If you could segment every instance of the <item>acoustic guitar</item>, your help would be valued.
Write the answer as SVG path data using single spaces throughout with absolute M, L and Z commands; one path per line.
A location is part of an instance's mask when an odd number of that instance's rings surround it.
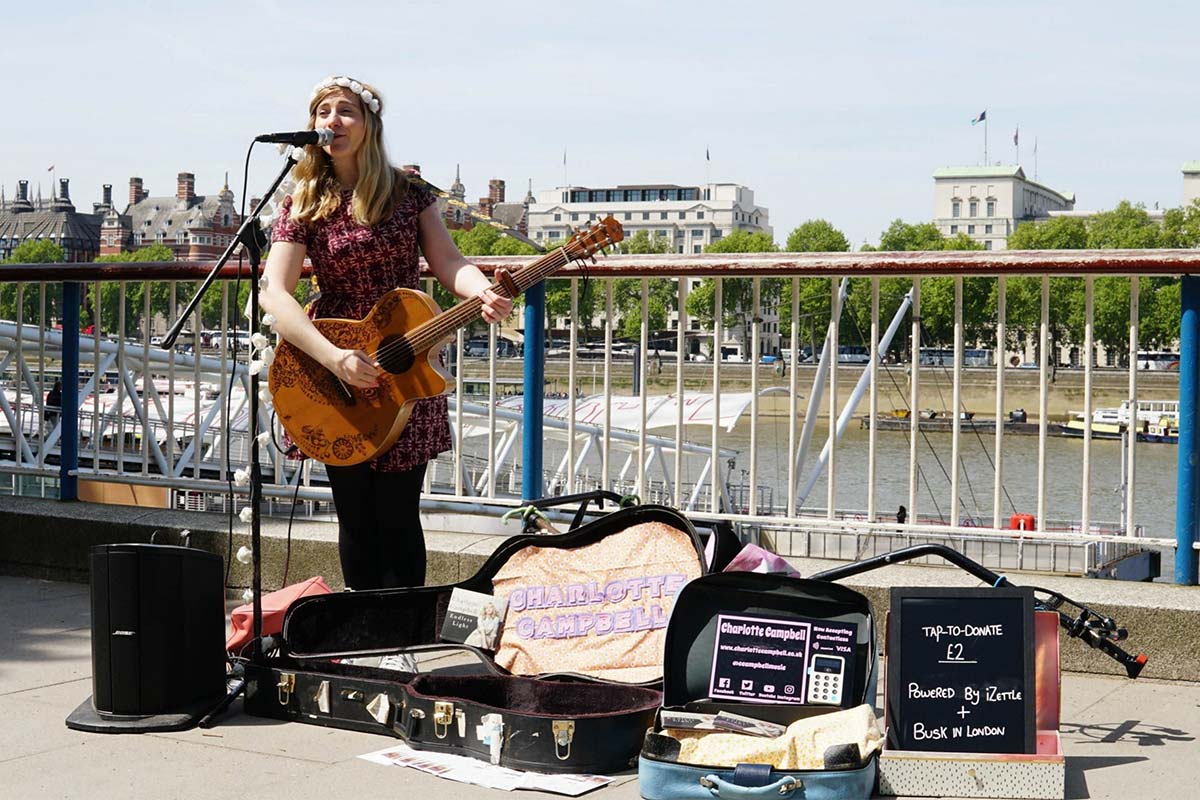
M 478 297 L 465 300 L 443 313 L 431 296 L 416 290 L 400 288 L 386 293 L 363 320 L 316 319 L 313 325 L 338 348 L 362 350 L 374 357 L 382 369 L 377 387 L 364 389 L 348 386 L 309 355 L 285 341 L 280 342 L 269 373 L 269 385 L 278 420 L 302 453 L 326 464 L 344 467 L 372 460 L 391 448 L 403 431 L 416 400 L 448 394 L 454 379 L 439 365 L 438 352 L 455 331 L 480 318 L 482 302 Z M 622 225 L 610 216 L 568 240 L 566 244 L 508 275 L 491 289 L 512 299 L 570 262 L 591 257 L 598 251 L 623 239 Z

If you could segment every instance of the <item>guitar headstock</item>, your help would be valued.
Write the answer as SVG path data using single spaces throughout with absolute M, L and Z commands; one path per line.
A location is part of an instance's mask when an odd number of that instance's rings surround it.
M 572 259 L 582 259 L 590 257 L 598 251 L 621 242 L 623 238 L 623 227 L 614 217 L 608 216 L 598 222 L 586 231 L 581 231 L 572 236 L 565 246 Z

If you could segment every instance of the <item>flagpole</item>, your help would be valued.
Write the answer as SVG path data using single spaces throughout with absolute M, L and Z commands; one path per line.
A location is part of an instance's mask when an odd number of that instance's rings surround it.
M 1038 166 L 1038 143 L 1036 135 L 1035 137 L 1035 143 L 1033 152 L 1034 156 L 1034 178 L 1037 182 Z
M 985 110 L 984 115 L 984 166 L 989 166 L 987 139 L 988 141 L 988 121 Z

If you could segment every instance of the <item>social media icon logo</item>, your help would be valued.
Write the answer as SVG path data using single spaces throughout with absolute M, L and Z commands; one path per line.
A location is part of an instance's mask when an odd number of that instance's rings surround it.
M 730 679 L 726 678 L 719 678 L 718 683 L 718 687 L 727 689 L 730 688 Z
M 763 692 L 770 694 L 774 694 L 777 688 L 773 685 L 768 684 L 763 686 Z
M 746 691 L 752 691 L 754 685 L 752 680 L 741 680 L 741 690 Z
M 794 685 L 785 685 L 784 689 L 784 693 L 788 695 L 795 695 L 795 689 Z

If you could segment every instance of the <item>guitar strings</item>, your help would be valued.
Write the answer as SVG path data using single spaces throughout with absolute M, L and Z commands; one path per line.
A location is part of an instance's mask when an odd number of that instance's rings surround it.
M 482 308 L 482 300 L 474 296 L 415 328 L 410 334 L 403 336 L 379 349 L 373 356 L 377 362 L 395 355 L 412 355 L 430 348 L 444 337 L 448 331 L 456 329 L 473 317 Z M 559 248 L 518 272 L 537 276 L 529 285 L 535 285 L 555 270 L 576 258 L 586 258 L 582 241 L 578 241 Z M 502 284 L 492 284 L 490 288 L 506 293 Z
M 374 355 L 377 361 L 409 349 L 413 355 L 430 347 L 446 335 L 440 328 L 452 330 L 477 313 L 483 302 L 476 296 L 461 303 L 444 313 L 422 324 L 405 336 L 380 348 Z M 568 256 L 560 262 L 557 257 L 563 257 L 562 247 L 526 268 L 530 274 L 549 265 L 551 271 L 570 260 Z M 493 283 L 490 288 L 504 291 L 504 287 Z

